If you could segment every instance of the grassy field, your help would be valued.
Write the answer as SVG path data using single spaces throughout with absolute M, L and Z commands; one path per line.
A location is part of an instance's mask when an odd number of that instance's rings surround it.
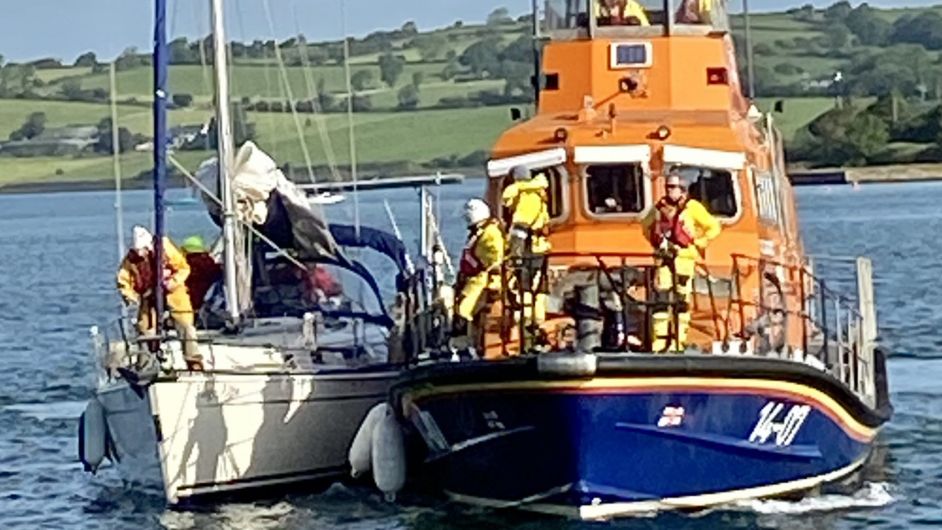
M 378 65 L 379 53 L 352 57 L 352 72 L 371 71 L 374 85 L 364 93 L 370 95 L 375 112 L 355 115 L 358 158 L 361 163 L 428 162 L 438 157 L 461 156 L 487 148 L 510 123 L 506 107 L 448 110 L 431 110 L 442 97 L 466 96 L 480 90 L 503 90 L 504 82 L 498 79 L 459 83 L 442 79 L 445 60 L 423 63 L 417 50 L 403 47 L 407 40 L 394 41 L 392 49 L 409 61 L 394 88 L 382 84 Z M 812 39 L 826 36 L 827 25 L 819 21 L 805 23 L 783 13 L 765 13 L 752 16 L 753 44 L 768 46 L 772 51 L 756 55 L 757 66 L 773 69 L 784 62 L 800 67 L 804 73 L 789 76 L 778 74 L 779 79 L 792 82 L 803 78 L 820 79 L 830 77 L 840 65 L 841 59 L 798 54 L 790 44 L 797 38 Z M 42 182 L 107 178 L 112 173 L 110 157 L 14 159 L 0 156 L 0 186 L 15 182 Z M 75 124 L 95 124 L 110 115 L 109 105 L 58 101 L 0 100 L 0 139 L 6 138 L 34 111 L 46 112 L 47 128 Z M 171 93 L 188 93 L 196 98 L 193 108 L 173 110 L 169 114 L 170 125 L 205 123 L 211 116 L 212 70 L 196 65 L 174 65 L 170 72 Z M 232 70 L 233 99 L 288 100 L 279 69 L 271 59 L 238 59 Z M 249 112 L 249 118 L 257 127 L 257 142 L 280 162 L 301 165 L 305 158 L 290 114 Z M 322 165 L 328 161 L 326 144 L 316 121 L 322 118 L 333 159 L 340 165 L 349 163 L 348 130 L 344 114 L 330 114 L 323 117 L 301 114 L 303 136 L 314 164 Z M 296 100 L 311 97 L 312 87 L 321 79 L 329 91 L 339 95 L 346 91 L 343 66 L 331 64 L 307 69 L 295 66 L 286 68 L 289 85 Z M 830 98 L 787 98 L 784 112 L 774 118 L 787 139 L 834 104 Z M 38 90 L 45 94 L 59 93 L 66 79 L 80 81 L 82 89 L 109 89 L 108 73 L 93 74 L 90 68 L 59 68 L 36 71 L 44 86 Z M 143 67 L 117 73 L 118 100 L 150 101 L 151 68 Z M 458 54 L 486 34 L 481 25 L 437 30 L 448 42 L 441 55 L 450 50 Z M 152 128 L 150 109 L 146 106 L 119 105 L 119 125 L 148 136 Z M 395 112 L 399 88 L 412 82 L 415 72 L 424 74 L 418 111 Z M 130 177 L 150 167 L 150 153 L 133 153 L 121 156 L 123 172 Z M 506 44 L 528 32 L 527 23 L 502 27 L 497 35 Z M 181 157 L 191 169 L 209 154 L 205 153 L 182 153 Z M 917 11 L 911 9 L 880 11 L 888 21 Z M 759 99 L 757 103 L 764 110 L 770 110 L 777 98 Z M 734 34 L 742 34 L 742 19 L 732 18 Z

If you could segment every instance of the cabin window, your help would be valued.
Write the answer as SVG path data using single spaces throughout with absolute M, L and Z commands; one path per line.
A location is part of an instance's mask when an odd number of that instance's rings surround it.
M 643 166 L 639 163 L 612 165 L 595 165 L 587 166 L 585 180 L 587 209 L 589 214 L 594 216 L 636 214 L 643 211 L 645 207 L 645 182 Z
M 722 218 L 736 218 L 739 213 L 739 203 L 734 174 L 728 170 L 717 169 L 688 166 L 681 166 L 672 168 L 672 171 L 678 171 L 690 184 L 688 190 L 689 197 L 701 202 L 712 215 Z
M 554 166 L 545 168 L 531 169 L 530 174 L 534 177 L 541 173 L 547 178 L 549 185 L 547 192 L 547 208 L 551 220 L 561 220 L 567 215 L 567 199 L 568 175 L 564 166 Z M 507 226 L 510 226 L 510 221 L 512 217 L 512 211 L 502 206 L 500 198 L 504 190 L 515 182 L 511 175 L 505 175 L 501 180 L 500 192 L 493 203 L 501 204 L 501 217 Z
M 711 2 L 703 2 L 699 0 L 672 0 L 675 24 L 684 25 L 711 26 L 714 31 L 727 31 L 729 27 L 728 13 L 725 0 L 718 0 Z
M 544 26 L 547 31 L 570 30 L 588 27 L 588 15 L 587 0 L 548 0 L 546 3 Z
M 755 179 L 755 184 L 758 213 L 759 218 L 764 221 L 780 227 L 782 221 L 781 216 L 781 212 L 776 185 L 773 175 L 770 172 L 764 171 L 756 174 Z

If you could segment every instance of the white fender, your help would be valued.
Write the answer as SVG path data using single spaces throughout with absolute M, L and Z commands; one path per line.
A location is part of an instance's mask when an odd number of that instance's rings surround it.
M 372 455 L 371 450 L 373 433 L 377 424 L 387 414 L 388 404 L 382 403 L 373 407 L 366 416 L 358 430 L 348 452 L 348 459 L 351 469 L 351 476 L 354 478 L 361 476 L 371 470 L 371 461 Z
M 401 490 L 405 483 L 406 473 L 406 460 L 404 436 L 401 428 L 393 411 L 387 407 L 385 415 L 378 422 L 372 436 L 372 462 L 373 474 L 376 485 L 386 496 L 387 500 L 394 501 L 396 494 Z
M 79 436 L 79 455 L 85 470 L 90 472 L 95 473 L 107 454 L 107 427 L 103 407 L 97 398 L 92 397 L 80 419 Z

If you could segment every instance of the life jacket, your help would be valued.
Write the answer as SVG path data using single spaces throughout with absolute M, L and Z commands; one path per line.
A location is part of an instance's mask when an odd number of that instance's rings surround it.
M 683 221 L 682 216 L 687 204 L 686 200 L 675 207 L 663 199 L 656 205 L 657 211 L 656 218 L 651 228 L 651 241 L 654 247 L 660 247 L 665 240 L 674 245 L 681 248 L 687 248 L 694 244 L 695 239 Z
M 140 295 L 145 295 L 154 288 L 156 277 L 154 269 L 154 257 L 152 253 L 146 256 L 141 256 L 133 252 L 129 258 L 129 262 L 132 268 L 131 273 L 134 291 Z
M 493 218 L 485 221 L 478 226 L 476 231 L 471 234 L 462 252 L 459 264 L 459 275 L 466 278 L 475 276 L 487 270 L 486 266 L 477 256 L 475 252 L 480 239 L 485 233 L 488 227 L 495 225 L 499 222 Z

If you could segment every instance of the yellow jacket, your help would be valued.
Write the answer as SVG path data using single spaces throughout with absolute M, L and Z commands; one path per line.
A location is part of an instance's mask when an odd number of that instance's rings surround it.
M 541 173 L 527 181 L 515 182 L 506 188 L 502 195 L 502 202 L 505 208 L 513 212 L 511 222 L 512 226 L 522 226 L 527 228 L 531 234 L 532 246 L 531 251 L 535 253 L 545 253 L 549 251 L 550 247 L 546 234 L 550 220 L 547 202 L 547 194 L 549 183 L 545 175 Z
M 637 18 L 641 26 L 649 26 L 650 23 L 644 8 L 635 0 L 627 0 L 625 7 L 622 9 L 621 18 L 624 19 L 631 17 Z M 602 3 L 605 0 L 592 0 L 595 18 L 604 17 L 610 17 L 617 14 L 612 12 L 610 8 Z
M 504 258 L 505 241 L 499 222 L 493 219 L 489 219 L 476 226 L 470 235 L 461 257 L 457 286 L 459 290 L 457 301 L 457 314 L 464 319 L 470 321 L 474 319 L 474 312 L 481 307 L 478 303 L 485 290 L 501 291 L 501 279 L 499 270 Z
M 152 288 L 154 279 L 152 274 L 148 274 L 149 267 L 141 260 L 135 258 L 133 252 L 129 252 L 121 262 L 117 275 L 117 285 L 122 297 L 128 302 L 140 302 L 142 297 L 149 296 Z M 184 256 L 168 238 L 164 237 L 163 242 L 164 274 L 167 278 L 166 285 L 168 294 L 185 291 L 185 282 L 190 273 L 190 268 Z
M 721 224 L 698 200 L 688 198 L 679 215 L 679 223 L 674 231 L 684 233 L 691 239 L 690 244 L 682 245 L 684 236 L 671 238 L 667 241 L 676 251 L 677 258 L 696 261 L 706 249 L 710 242 L 721 234 Z M 643 227 L 649 240 L 656 249 L 662 244 L 663 234 L 662 227 L 672 227 L 672 219 L 676 208 L 662 199 L 643 220 Z

